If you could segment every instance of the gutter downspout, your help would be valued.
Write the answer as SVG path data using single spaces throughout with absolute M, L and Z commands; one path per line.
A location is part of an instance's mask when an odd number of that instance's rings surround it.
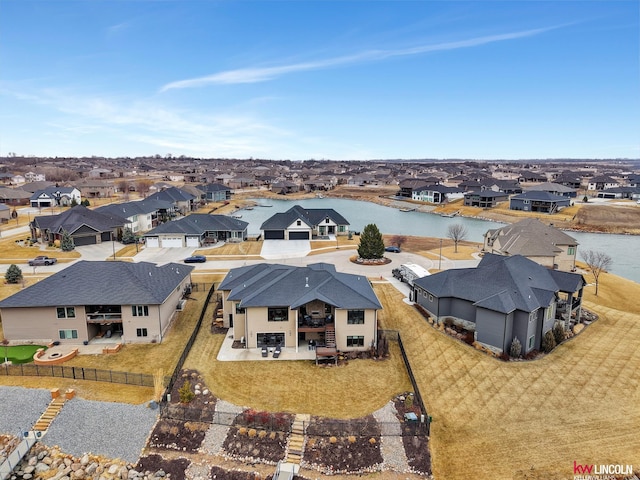
M 159 343 L 161 343 L 163 337 L 162 332 L 161 313 L 161 305 L 159 305 L 158 308 L 158 312 L 159 330 Z

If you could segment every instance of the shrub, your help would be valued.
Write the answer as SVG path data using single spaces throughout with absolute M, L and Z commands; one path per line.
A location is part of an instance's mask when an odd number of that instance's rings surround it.
M 265 430 L 261 430 L 258 434 L 258 437 L 261 439 L 265 438 L 267 436 L 267 432 Z
M 250 430 L 249 428 L 248 435 L 249 437 L 254 438 L 257 434 L 257 430 L 253 428 L 251 428 Z
M 245 427 L 241 427 L 240 429 L 239 427 L 238 433 L 241 435 L 246 435 L 247 433 L 247 428 Z
M 517 337 L 514 337 L 514 338 L 510 347 L 510 351 L 509 352 L 510 356 L 514 358 L 518 358 L 521 354 L 522 349 L 522 345 Z
M 191 402 L 194 398 L 195 396 L 194 392 L 191 391 L 190 383 L 189 382 L 185 382 L 179 390 L 179 395 L 181 404 L 182 403 L 187 403 Z
M 556 344 L 559 344 L 563 342 L 565 338 L 565 331 L 564 326 L 562 322 L 556 322 L 553 327 L 553 329 L 552 329 Z
M 369 439 L 369 443 L 372 445 L 376 444 L 377 443 L 376 439 L 372 437 L 372 438 Z
M 356 437 L 354 436 L 349 436 L 348 438 L 348 442 L 352 444 L 356 442 Z
M 404 404 L 405 408 L 408 410 L 409 410 L 413 407 L 413 403 L 414 399 L 413 395 L 408 395 L 405 397 Z
M 75 247 L 73 239 L 69 233 L 65 230 L 63 230 L 60 245 L 61 250 L 66 252 L 74 250 Z
M 337 438 L 335 436 L 331 436 L 329 440 L 329 441 L 331 444 L 335 444 L 337 442 Z
M 8 268 L 5 274 L 5 279 L 7 283 L 12 284 L 17 284 L 21 282 L 23 278 L 22 270 L 15 264 L 11 264 Z
M 548 330 L 545 334 L 542 340 L 542 350 L 546 353 L 548 353 L 555 348 L 556 344 L 555 338 L 552 330 Z

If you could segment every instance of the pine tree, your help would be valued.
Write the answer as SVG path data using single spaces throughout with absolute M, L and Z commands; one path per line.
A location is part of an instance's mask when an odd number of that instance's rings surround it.
M 123 229 L 122 238 L 122 243 L 125 244 L 130 244 L 135 243 L 136 239 L 135 236 L 130 228 L 126 227 Z
M 7 283 L 12 284 L 17 284 L 21 282 L 23 278 L 22 271 L 17 265 L 13 264 L 8 267 L 8 268 L 5 274 L 5 279 Z
M 384 244 L 381 233 L 375 224 L 368 224 L 364 229 L 360 237 L 360 241 L 357 252 L 360 258 L 367 259 L 381 259 L 384 254 Z
M 65 230 L 64 230 L 62 234 L 60 245 L 61 250 L 65 252 L 74 250 L 75 247 L 74 242 L 72 238 L 69 233 Z

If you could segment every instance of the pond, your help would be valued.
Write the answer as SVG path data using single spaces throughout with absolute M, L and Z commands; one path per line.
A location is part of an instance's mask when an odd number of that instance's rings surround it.
M 259 205 L 251 210 L 242 210 L 236 213 L 242 215 L 242 220 L 249 222 L 248 232 L 251 236 L 259 234 L 261 224 L 272 215 L 285 211 L 297 204 L 307 208 L 332 208 L 349 220 L 351 231 L 361 231 L 368 223 L 375 223 L 383 234 L 398 234 L 442 238 L 446 238 L 449 226 L 453 224 L 464 224 L 469 234 L 465 240 L 482 243 L 484 233 L 489 229 L 501 228 L 505 224 L 484 220 L 459 217 L 448 218 L 433 214 L 414 211 L 404 212 L 397 209 L 362 201 L 345 199 L 321 198 L 293 200 L 262 199 L 253 199 Z M 640 241 L 640 237 L 631 235 L 619 235 L 576 232 L 566 232 L 579 242 L 579 251 L 588 249 L 605 251 L 613 258 L 612 273 L 640 283 L 640 255 L 636 254 Z M 270 209 L 263 205 L 271 205 Z

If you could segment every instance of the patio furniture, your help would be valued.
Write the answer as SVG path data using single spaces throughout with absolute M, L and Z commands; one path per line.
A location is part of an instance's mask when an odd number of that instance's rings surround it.
M 278 345 L 275 349 L 273 353 L 273 358 L 278 358 L 280 355 L 281 351 L 281 347 Z
M 262 357 L 267 357 L 268 355 L 268 351 L 266 346 L 263 346 L 261 350 Z

